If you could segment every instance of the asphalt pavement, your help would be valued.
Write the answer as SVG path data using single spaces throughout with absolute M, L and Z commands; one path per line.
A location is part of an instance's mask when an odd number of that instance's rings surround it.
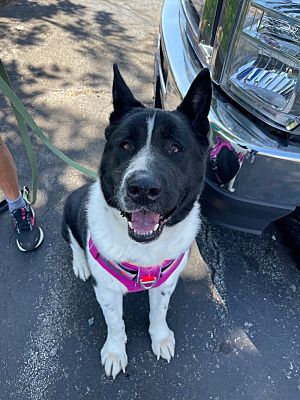
M 63 205 L 68 193 L 86 181 L 84 177 L 64 164 L 34 139 L 39 168 L 39 182 L 38 201 L 35 207 L 38 219 L 45 232 L 45 240 L 41 248 L 25 255 L 17 250 L 14 241 L 12 224 L 8 213 L 0 216 L 0 400 L 11 400 L 153 399 L 176 400 L 296 400 L 300 398 L 300 273 L 284 246 L 277 227 L 271 226 L 261 237 L 240 233 L 217 226 L 204 219 L 198 242 L 202 257 L 196 253 L 190 266 L 184 273 L 172 298 L 167 319 L 176 336 L 176 352 L 174 360 L 169 364 L 163 360 L 157 361 L 152 353 L 148 331 L 148 302 L 146 293 L 133 294 L 125 297 L 124 312 L 128 341 L 127 350 L 129 363 L 125 374 L 121 374 L 114 380 L 106 378 L 100 362 L 99 352 L 105 340 L 106 326 L 90 282 L 85 283 L 75 278 L 71 266 L 71 252 L 60 236 L 60 223 Z M 8 70 L 14 88 L 39 125 L 56 145 L 72 158 L 93 169 L 97 169 L 104 143 L 103 134 L 111 108 L 112 63 L 118 62 L 121 70 L 137 97 L 148 105 L 152 105 L 152 82 L 154 54 L 158 31 L 161 0 L 120 2 L 92 0 L 22 0 L 0 3 L 0 55 Z M 21 184 L 30 184 L 30 170 L 9 104 L 0 96 L 0 130 L 16 159 Z

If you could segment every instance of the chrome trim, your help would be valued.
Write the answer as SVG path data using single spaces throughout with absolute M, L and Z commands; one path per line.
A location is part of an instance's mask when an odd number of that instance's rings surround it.
M 185 18 L 181 18 L 181 24 L 196 54 L 202 65 L 210 68 L 214 82 L 221 86 L 222 90 L 235 101 L 242 106 L 249 112 L 274 128 L 288 133 L 290 121 L 298 116 L 295 108 L 298 103 L 298 96 L 294 88 L 297 83 L 297 78 L 293 79 L 289 87 L 284 87 L 283 97 L 277 96 L 277 102 L 272 103 L 265 101 L 263 96 L 270 93 L 261 93 L 262 89 L 256 82 L 252 87 L 254 92 L 248 91 L 229 77 L 229 73 L 235 49 L 235 43 L 239 35 L 253 46 L 259 48 L 263 42 L 263 54 L 271 59 L 284 64 L 288 58 L 292 62 L 291 67 L 298 71 L 298 47 L 290 45 L 289 50 L 279 50 L 280 41 L 271 41 L 263 40 L 264 36 L 250 29 L 240 30 L 250 5 L 288 21 L 293 21 L 295 26 L 299 26 L 300 16 L 300 7 L 290 3 L 277 0 L 272 1 L 260 0 L 210 0 L 204 0 L 197 4 L 201 4 L 197 15 L 201 14 L 199 24 L 199 33 L 196 32 L 194 13 L 196 14 L 195 7 L 190 4 L 191 0 L 181 0 L 181 7 Z M 203 37 L 208 36 L 205 27 L 214 25 L 216 21 L 206 20 L 205 14 L 208 8 L 210 18 L 216 13 L 216 9 L 222 9 L 217 18 L 218 28 L 213 48 L 203 42 Z M 300 135 L 300 127 L 296 125 L 293 129 L 293 135 Z M 297 14 L 299 19 L 293 16 Z M 280 83 L 284 85 L 284 81 Z
M 209 116 L 211 127 L 211 144 L 215 143 L 217 135 L 231 143 L 237 151 L 245 154 L 240 169 L 234 179 L 227 185 L 222 186 L 221 190 L 228 192 L 233 192 L 237 195 L 266 202 L 300 206 L 300 145 L 291 142 L 285 147 L 232 105 L 218 90 L 214 90 L 211 110 Z M 186 23 L 179 0 L 166 0 L 163 6 L 161 24 L 161 41 L 163 48 L 163 54 L 166 59 L 169 68 L 165 94 L 161 97 L 165 109 L 173 109 L 178 105 L 202 67 L 186 37 L 184 27 Z M 156 56 L 157 70 L 160 68 L 159 47 Z M 282 188 L 283 183 L 288 186 L 288 195 Z M 161 74 L 157 74 L 157 79 L 160 79 Z
M 199 26 L 197 26 L 197 31 L 191 17 L 189 8 L 187 6 L 187 0 L 181 0 L 181 4 L 182 8 L 181 11 L 183 18 L 181 18 L 182 24 L 181 24 L 185 31 L 190 43 L 201 62 L 205 66 L 209 67 L 211 57 L 212 53 L 212 47 L 205 43 L 200 41 L 199 34 Z M 201 24 L 202 19 L 199 23 Z
M 224 68 L 228 59 L 230 59 L 234 46 L 232 45 L 237 37 L 238 33 L 237 27 L 243 19 L 251 0 L 224 0 L 222 7 L 217 31 L 213 49 L 211 64 L 212 80 L 218 84 L 220 84 L 223 78 L 224 72 Z
M 196 27 L 192 19 L 191 12 L 188 7 L 187 2 L 187 0 L 181 0 L 182 9 L 185 15 L 189 26 L 190 26 L 195 39 L 198 41 L 199 39 L 199 28 L 198 24 Z
M 277 1 L 265 1 L 261 0 L 251 1 L 248 0 L 243 3 L 234 28 L 234 36 L 229 40 L 231 43 L 228 48 L 226 58 L 218 58 L 219 51 L 213 52 L 212 62 L 216 61 L 217 82 L 225 93 L 254 116 L 276 129 L 288 133 L 289 129 L 287 127 L 292 119 L 298 116 L 295 108 L 299 102 L 299 93 L 296 89 L 296 85 L 299 85 L 299 59 L 297 56 L 298 49 L 294 48 L 290 45 L 289 50 L 285 49 L 281 50 L 275 46 L 279 46 L 279 41 L 274 39 L 272 43 L 268 43 L 265 39 L 262 39 L 263 35 L 257 32 L 255 28 L 252 33 L 251 28 L 241 29 L 244 22 L 244 18 L 250 5 L 270 14 L 278 16 L 282 20 L 291 20 L 292 17 L 280 14 L 279 9 L 274 10 L 275 6 L 284 3 Z M 286 88 L 291 90 L 290 96 L 284 95 L 282 99 L 279 97 L 278 104 L 266 101 L 264 96 L 270 95 L 265 93 L 261 96 L 253 94 L 250 90 L 245 90 L 234 83 L 233 79 L 234 75 L 230 77 L 230 72 L 232 65 L 237 58 L 233 53 L 235 53 L 238 36 L 250 44 L 257 49 L 257 54 L 263 55 L 271 60 L 275 60 L 282 64 L 282 68 L 288 66 L 296 71 L 293 80 L 294 87 Z M 293 131 L 294 135 L 300 135 L 300 128 L 296 126 Z M 277 83 L 284 85 L 283 77 L 284 73 L 279 70 L 278 73 L 283 79 Z M 255 90 L 259 89 L 255 82 Z M 287 8 L 288 4 L 286 1 L 285 5 Z M 297 26 L 300 26 L 297 20 Z M 259 62 L 258 56 L 257 61 Z
M 200 42 L 204 45 L 210 46 L 213 44 L 215 33 L 215 23 L 217 23 L 216 18 L 219 7 L 223 0 L 206 0 L 203 9 L 202 15 L 200 19 L 199 29 L 200 31 L 199 38 L 200 36 Z
M 160 84 L 163 95 L 167 94 L 166 93 L 166 87 L 165 82 L 163 76 L 163 74 L 161 69 L 159 69 Z

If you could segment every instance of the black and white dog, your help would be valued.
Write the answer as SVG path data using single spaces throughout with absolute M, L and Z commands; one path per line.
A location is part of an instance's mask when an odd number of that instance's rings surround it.
M 189 249 L 196 236 L 200 226 L 200 212 L 198 200 L 202 190 L 207 156 L 209 127 L 208 116 L 211 99 L 211 82 L 208 70 L 204 68 L 195 79 L 183 101 L 175 111 L 148 109 L 136 100 L 124 81 L 116 65 L 114 65 L 113 100 L 114 109 L 110 116 L 110 123 L 105 132 L 106 142 L 99 171 L 99 179 L 92 184 L 83 186 L 71 194 L 66 201 L 62 229 L 64 239 L 70 244 L 73 252 L 73 268 L 75 275 L 86 281 L 91 273 L 95 281 L 95 293 L 107 323 L 107 339 L 101 351 L 101 359 L 107 375 L 114 378 L 121 370 L 125 371 L 127 363 L 125 326 L 122 316 L 122 297 L 127 292 L 149 289 L 150 311 L 150 323 L 149 330 L 154 354 L 169 361 L 174 355 L 175 342 L 174 335 L 167 325 L 166 316 L 170 297 L 175 288 L 179 275 L 187 263 Z

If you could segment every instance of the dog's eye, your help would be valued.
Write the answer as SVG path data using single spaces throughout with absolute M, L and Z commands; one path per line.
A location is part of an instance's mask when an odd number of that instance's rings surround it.
M 124 150 L 127 151 L 131 150 L 131 147 L 128 141 L 124 141 L 120 143 L 120 147 Z
M 176 143 L 173 144 L 169 147 L 168 152 L 171 154 L 180 152 L 183 149 L 182 146 Z

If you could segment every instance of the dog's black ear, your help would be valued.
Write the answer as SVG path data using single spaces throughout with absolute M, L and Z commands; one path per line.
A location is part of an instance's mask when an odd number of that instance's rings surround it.
M 182 102 L 178 107 L 177 110 L 185 115 L 193 126 L 201 133 L 207 134 L 208 132 L 202 129 L 208 126 L 208 122 L 207 118 L 209 111 L 211 102 L 212 92 L 211 80 L 209 70 L 205 67 L 197 76 L 192 83 L 187 93 Z
M 138 107 L 144 107 L 139 101 L 135 99 L 132 93 L 126 84 L 118 68 L 117 64 L 113 65 L 114 76 L 112 92 L 113 100 L 113 104 L 114 110 L 110 116 L 110 122 L 114 124 L 118 122 L 125 114 L 133 108 Z

